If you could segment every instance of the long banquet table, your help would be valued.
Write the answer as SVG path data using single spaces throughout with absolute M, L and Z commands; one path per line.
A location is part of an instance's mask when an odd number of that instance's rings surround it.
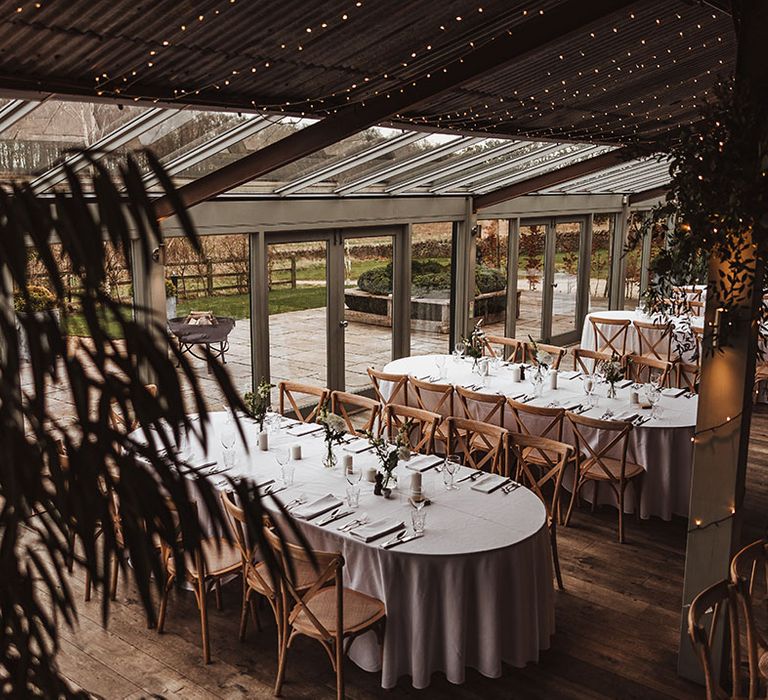
M 313 548 L 343 553 L 345 584 L 384 601 L 388 613 L 383 651 L 372 632 L 357 639 L 350 648 L 350 658 L 365 671 L 381 671 L 381 687 L 393 688 L 401 676 L 411 676 L 414 688 L 428 687 L 432 673 L 443 672 L 451 683 L 463 683 L 467 666 L 489 677 L 500 677 L 503 663 L 519 667 L 538 660 L 540 650 L 547 649 L 554 630 L 554 595 L 550 546 L 544 507 L 534 493 L 522 487 L 505 496 L 500 490 L 488 495 L 471 490 L 467 481 L 456 491 L 445 491 L 440 474 L 433 469 L 423 474 L 423 486 L 432 502 L 427 508 L 426 536 L 385 551 L 378 545 L 389 537 L 368 544 L 336 528 L 353 519 L 354 515 L 323 527 L 311 521 L 295 520 Z M 280 480 L 280 469 L 274 457 L 276 448 L 301 444 L 302 460 L 296 461 L 295 484 L 273 496 L 287 502 L 302 494 L 311 500 L 331 493 L 342 498 L 347 484 L 340 469 L 328 470 L 322 466 L 323 440 L 317 434 L 294 438 L 286 428 L 271 439 L 269 452 L 258 450 L 258 427 L 246 419 L 243 423 L 247 440 L 239 443 L 235 467 L 225 476 L 249 478 L 261 484 L 267 479 Z M 358 513 L 366 512 L 372 521 L 386 516 L 410 525 L 408 490 L 411 471 L 401 466 L 399 484 L 391 500 L 373 495 L 371 484 L 363 480 Z M 218 439 L 226 414 L 213 413 L 207 455 L 193 438 L 191 464 L 200 464 L 205 460 L 215 460 L 222 466 L 222 447 Z M 363 468 L 376 465 L 376 458 L 370 451 L 353 455 L 355 465 Z M 228 483 L 218 474 L 216 486 L 224 490 Z M 273 497 L 265 498 L 267 508 Z
M 656 516 L 669 521 L 673 514 L 687 516 L 693 455 L 693 439 L 698 401 L 696 396 L 675 398 L 664 396 L 660 402 L 662 413 L 660 418 L 654 418 L 633 429 L 630 435 L 628 459 L 644 466 L 646 470 L 639 512 L 642 518 Z M 437 355 L 425 355 L 401 358 L 386 364 L 384 371 L 395 374 L 406 374 L 419 378 L 438 378 Z M 557 390 L 552 391 L 545 389 L 542 397 L 530 401 L 532 405 L 546 406 L 554 402 L 562 406 L 586 401 L 582 378 L 568 380 L 560 376 Z M 511 365 L 501 365 L 478 391 L 502 394 L 509 397 L 532 393 L 534 387 L 528 382 L 513 382 Z M 606 399 L 607 385 L 598 386 L 598 406 L 585 412 L 586 417 L 600 418 L 608 408 L 616 415 L 629 409 L 629 388 L 618 389 L 616 399 Z M 446 378 L 441 381 L 466 387 L 482 384 L 482 378 L 472 372 L 472 362 L 465 359 L 458 361 L 448 357 Z M 618 505 L 610 488 L 602 488 L 598 494 L 598 502 Z M 627 488 L 624 511 L 631 513 L 636 509 L 634 488 Z M 505 412 L 505 428 L 516 429 L 511 412 Z M 573 438 L 566 422 L 563 440 L 573 445 Z M 591 500 L 592 489 L 583 489 L 582 497 Z M 409 405 L 418 405 L 412 390 L 409 394 Z M 567 474 L 563 485 L 568 489 L 573 477 Z M 638 409 L 637 413 L 647 417 L 651 411 Z M 391 387 L 383 386 L 385 392 Z

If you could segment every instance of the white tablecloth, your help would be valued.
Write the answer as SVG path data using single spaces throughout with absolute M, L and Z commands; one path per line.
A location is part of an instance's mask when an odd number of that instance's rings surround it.
M 519 667 L 538 660 L 540 650 L 547 649 L 554 630 L 554 596 L 550 547 L 544 507 L 534 494 L 523 487 L 508 495 L 475 493 L 465 482 L 458 491 L 445 491 L 440 474 L 432 470 L 423 474 L 423 487 L 433 503 L 427 507 L 427 529 L 424 537 L 386 551 L 379 548 L 379 541 L 366 544 L 336 529 L 353 516 L 324 527 L 306 521 L 297 521 L 310 543 L 318 549 L 341 552 L 345 559 L 345 584 L 385 601 L 387 618 L 383 657 L 373 632 L 362 636 L 351 647 L 350 658 L 364 670 L 382 672 L 382 687 L 393 688 L 401 676 L 411 676 L 414 688 L 428 687 L 433 672 L 443 672 L 452 683 L 463 683 L 467 666 L 489 677 L 500 677 L 503 663 Z M 270 447 L 302 444 L 303 460 L 296 462 L 295 485 L 275 496 L 287 502 L 303 493 L 310 499 L 328 494 L 344 496 L 346 482 L 340 470 L 327 470 L 322 466 L 323 440 L 317 436 L 293 437 L 283 431 Z M 400 483 L 391 500 L 373 495 L 372 484 L 363 481 L 359 511 L 367 513 L 371 521 L 385 516 L 411 525 L 408 489 L 411 472 L 400 466 Z M 256 425 L 246 421 L 247 445 L 239 444 L 235 470 L 228 475 L 251 477 L 260 483 L 269 478 L 279 479 L 279 469 L 273 453 L 258 451 Z M 221 459 L 222 448 L 217 435 L 225 414 L 213 414 L 208 458 L 195 443 L 195 460 Z M 370 451 L 354 455 L 356 466 L 375 466 L 376 458 Z M 288 666 L 300 663 L 294 652 Z
M 632 429 L 629 440 L 629 459 L 644 466 L 646 473 L 643 483 L 640 513 L 644 519 L 655 515 L 669 521 L 673 514 L 688 516 L 693 449 L 692 439 L 695 427 L 698 397 L 661 398 L 662 416 Z M 387 364 L 384 372 L 423 377 L 437 377 L 436 355 L 400 358 Z M 582 379 L 566 380 L 561 378 L 556 392 L 545 389 L 542 397 L 533 401 L 532 405 L 547 405 L 554 401 L 564 406 L 575 400 L 586 401 Z M 511 396 L 532 392 L 532 384 L 512 382 L 512 368 L 501 366 L 493 376 L 489 377 L 483 391 Z M 583 415 L 598 418 L 610 408 L 616 415 L 629 408 L 629 389 L 618 389 L 616 399 L 606 399 L 607 385 L 598 386 L 599 405 Z M 447 382 L 455 385 L 467 386 L 482 383 L 482 378 L 472 372 L 471 361 L 447 359 Z M 631 487 L 626 491 L 625 512 L 634 512 L 636 506 L 634 491 Z M 599 502 L 616 503 L 612 491 L 607 486 L 599 492 Z M 505 417 L 505 428 L 516 429 L 510 412 Z M 566 424 L 563 441 L 574 443 Z M 587 486 L 582 494 L 588 501 L 591 497 L 592 488 Z M 417 405 L 415 395 L 409 393 L 409 405 Z M 564 485 L 568 487 L 573 479 L 566 477 Z M 637 410 L 644 415 L 649 415 L 649 410 Z M 454 413 L 461 414 L 458 405 Z
M 693 351 L 697 345 L 693 334 L 692 328 L 703 329 L 703 317 L 669 317 L 675 328 L 672 340 L 671 348 L 673 358 L 680 356 L 680 348 L 686 348 L 682 353 L 683 360 L 687 362 L 693 362 Z M 622 310 L 614 310 L 612 311 L 598 311 L 588 314 L 585 319 L 582 331 L 581 347 L 590 350 L 595 350 L 595 333 L 590 319 L 591 317 L 621 320 L 651 322 L 655 319 L 638 311 Z M 631 325 L 627 332 L 626 352 L 640 353 L 639 341 L 636 329 Z M 604 332 L 609 338 L 616 331 L 616 327 L 606 326 Z

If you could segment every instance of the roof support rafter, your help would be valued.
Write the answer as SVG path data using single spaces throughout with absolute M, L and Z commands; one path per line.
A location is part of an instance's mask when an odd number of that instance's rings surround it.
M 508 185 L 474 198 L 475 211 L 492 206 L 529 193 L 538 191 L 627 161 L 637 157 L 624 148 L 619 148 L 591 158 L 585 159 L 571 165 Z
M 446 65 L 443 71 L 436 71 L 428 78 L 379 94 L 330 116 L 279 141 L 180 188 L 179 197 L 187 207 L 225 192 L 323 148 L 366 128 L 386 120 L 450 90 L 485 76 L 583 28 L 604 17 L 632 4 L 635 0 L 593 0 L 587 4 L 580 0 L 567 0 L 542 14 L 536 15 L 486 44 L 469 51 L 462 57 Z M 173 213 L 173 206 L 167 197 L 161 197 L 155 204 L 156 215 L 161 219 Z
M 177 114 L 182 110 L 170 110 L 162 108 L 151 108 L 130 120 L 121 126 L 96 141 L 81 152 L 76 152 L 65 158 L 63 162 L 54 166 L 32 181 L 30 185 L 34 192 L 39 194 L 47 191 L 56 185 L 66 180 L 65 164 L 76 171 L 83 170 L 90 162 L 86 154 L 91 158 L 98 160 L 171 117 Z
M 351 155 L 329 165 L 315 170 L 280 187 L 275 190 L 275 194 L 286 195 L 292 194 L 324 180 L 382 156 L 386 154 L 427 137 L 427 133 L 406 132 L 395 137 L 376 144 L 358 153 Z
M 573 191 L 579 187 L 603 187 L 627 179 L 627 178 L 640 173 L 650 172 L 656 168 L 657 164 L 651 161 L 646 161 L 642 162 L 635 162 L 607 169 L 598 173 L 579 178 L 552 189 L 554 191 L 567 193 Z
M 559 169 L 571 164 L 575 159 L 582 158 L 588 155 L 596 155 L 605 151 L 607 147 L 594 145 L 589 145 L 571 151 L 542 162 L 532 167 L 523 169 L 517 172 L 489 181 L 479 183 L 476 187 L 476 191 L 481 194 L 525 180 L 533 176 Z
M 11 101 L 0 109 L 0 133 L 5 132 L 16 123 L 36 109 L 42 104 L 42 101 L 36 101 L 20 100 L 16 99 Z
M 628 202 L 631 205 L 656 199 L 665 195 L 669 189 L 669 185 L 667 184 L 659 185 L 642 191 L 630 194 Z
M 279 123 L 283 118 L 272 120 L 259 116 L 254 116 L 228 129 L 220 134 L 185 153 L 163 163 L 166 172 L 170 175 L 175 175 L 200 163 L 210 157 L 271 126 Z M 157 183 L 157 178 L 154 172 L 148 172 L 143 179 L 146 185 L 151 186 Z
M 458 149 L 466 148 L 486 139 L 479 137 L 457 137 L 444 145 L 419 153 L 403 161 L 377 170 L 367 175 L 334 190 L 335 193 L 342 195 L 349 195 L 367 186 L 378 183 L 386 178 L 407 172 L 416 168 L 423 164 L 428 163 L 453 153 Z
M 436 179 L 464 171 L 468 168 L 500 156 L 506 155 L 523 148 L 528 144 L 518 141 L 512 141 L 481 152 L 476 155 L 467 158 L 463 158 L 458 162 L 436 167 L 423 174 L 419 175 L 386 188 L 385 191 L 390 194 L 398 194 L 428 182 L 434 182 Z

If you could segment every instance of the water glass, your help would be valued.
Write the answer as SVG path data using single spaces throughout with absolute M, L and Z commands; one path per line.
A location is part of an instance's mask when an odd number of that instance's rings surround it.
M 414 533 L 423 533 L 425 529 L 426 520 L 427 514 L 427 510 L 423 509 L 413 509 L 411 512 L 411 519 Z
M 646 394 L 652 407 L 651 416 L 656 419 L 660 418 L 662 414 L 662 410 L 659 404 L 662 393 L 661 387 L 654 383 L 649 383 L 646 388 Z
M 281 480 L 284 486 L 291 486 L 294 484 L 295 466 L 291 460 L 281 465 Z
M 233 468 L 235 464 L 235 459 L 236 451 L 234 446 L 224 446 L 222 456 L 223 454 L 223 464 L 225 469 L 229 470 Z
M 444 461 L 443 469 L 442 471 L 444 483 L 447 490 L 457 490 L 461 487 L 454 483 L 454 477 L 461 464 L 461 455 L 447 455 Z
M 362 476 L 362 470 L 353 464 L 353 465 L 347 468 L 345 475 L 346 480 L 349 485 L 354 485 L 358 484 L 361 480 Z
M 360 490 L 360 486 L 357 482 L 353 484 L 348 484 L 346 487 L 346 497 L 349 508 L 356 509 L 359 507 Z
M 271 410 L 265 414 L 264 423 L 265 428 L 270 438 L 280 434 L 280 429 L 281 415 Z
M 447 368 L 446 366 L 447 362 L 447 358 L 443 355 L 438 355 L 435 359 L 436 367 L 437 365 L 438 377 L 441 379 L 445 379 L 447 375 Z
M 597 397 L 595 393 L 595 390 L 597 382 L 597 378 L 592 374 L 588 374 L 583 376 L 583 386 L 587 399 L 587 405 L 594 408 L 597 404 Z

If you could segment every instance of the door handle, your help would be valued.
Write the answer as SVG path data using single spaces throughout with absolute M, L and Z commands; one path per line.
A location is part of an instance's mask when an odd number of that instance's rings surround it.
M 349 324 L 350 323 L 346 320 L 342 320 L 339 322 L 339 326 L 343 328 L 347 328 Z
M 557 288 L 558 284 L 557 283 L 553 283 L 551 284 L 552 288 Z

